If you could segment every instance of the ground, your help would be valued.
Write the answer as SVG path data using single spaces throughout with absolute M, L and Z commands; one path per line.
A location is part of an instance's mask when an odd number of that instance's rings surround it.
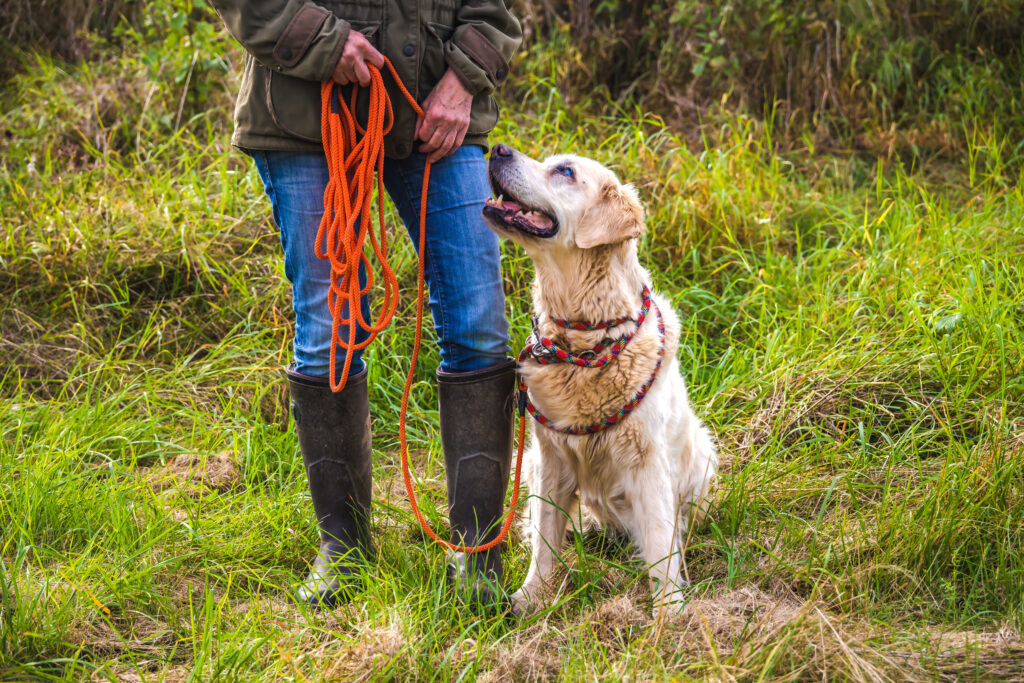
M 460 609 L 444 582 L 444 553 L 424 538 L 409 510 L 398 468 L 396 424 L 410 341 L 415 263 L 407 243 L 394 249 L 404 294 L 397 322 L 369 351 L 374 424 L 375 538 L 380 552 L 349 605 L 313 614 L 289 599 L 315 544 L 315 530 L 279 368 L 289 360 L 289 295 L 267 206 L 254 168 L 227 144 L 234 71 L 204 65 L 217 88 L 193 102 L 194 80 L 153 81 L 152 63 L 126 48 L 74 67 L 39 58 L 5 87 L 0 185 L 0 586 L 0 678 L 71 680 L 487 679 L 496 681 L 661 678 L 732 680 L 1024 680 L 1024 360 L 1024 230 L 1017 138 L 998 129 L 961 127 L 952 152 L 909 160 L 877 149 L 821 150 L 812 143 L 780 146 L 758 120 L 724 112 L 703 137 L 627 111 L 598 116 L 564 101 L 556 84 L 539 75 L 520 79 L 493 138 L 535 156 L 568 151 L 594 156 L 637 185 L 649 213 L 640 256 L 684 320 L 680 357 L 695 406 L 719 441 L 724 464 L 704 522 L 689 538 L 686 559 L 693 594 L 683 615 L 653 622 L 643 571 L 627 549 L 593 535 L 573 540 L 565 553 L 560 598 L 552 608 L 524 621 Z M 443 477 L 432 376 L 437 348 L 427 346 L 410 409 L 418 486 L 435 529 L 443 529 Z M 514 345 L 529 331 L 529 263 L 507 243 L 503 253 Z M 514 533 L 506 551 L 509 588 L 516 589 L 526 570 L 527 551 Z

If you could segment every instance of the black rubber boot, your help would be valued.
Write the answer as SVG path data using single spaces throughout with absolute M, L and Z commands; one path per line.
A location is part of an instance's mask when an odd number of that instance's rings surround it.
M 451 542 L 462 545 L 479 545 L 493 540 L 499 534 L 503 519 L 503 508 L 512 458 L 515 361 L 510 361 L 478 371 L 463 373 L 438 373 L 441 439 L 446 462 Z M 456 583 L 459 595 L 465 601 L 489 605 L 497 603 L 501 595 L 502 564 L 500 546 L 478 553 L 453 553 L 449 563 L 449 577 Z
M 341 596 L 348 576 L 355 571 L 354 565 L 373 557 L 373 549 L 370 537 L 370 512 L 372 489 L 371 436 L 366 371 L 350 376 L 344 389 L 338 393 L 332 392 L 328 380 L 298 373 L 291 367 L 286 370 L 290 388 L 291 410 L 296 427 L 312 500 L 320 531 L 320 548 L 309 575 L 299 589 L 299 598 L 316 606 L 333 606 Z

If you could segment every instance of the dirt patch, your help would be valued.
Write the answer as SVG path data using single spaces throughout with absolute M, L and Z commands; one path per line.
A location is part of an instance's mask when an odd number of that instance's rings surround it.
M 112 658 L 127 653 L 158 659 L 165 659 L 171 655 L 176 642 L 175 634 L 165 622 L 153 617 L 146 617 L 137 613 L 107 608 L 111 613 L 104 618 L 98 614 L 91 621 L 74 624 L 69 630 L 69 641 L 78 643 L 91 652 L 106 658 Z M 173 653 L 176 658 L 186 655 L 187 648 L 179 648 Z
M 796 441 L 802 428 L 813 427 L 844 439 L 857 425 L 850 417 L 851 410 L 867 407 L 879 418 L 875 428 L 899 432 L 906 427 L 906 412 L 917 413 L 924 405 L 934 405 L 938 397 L 923 387 L 916 393 L 906 393 L 902 377 L 877 377 L 869 368 L 896 340 L 891 340 L 853 370 L 838 377 L 825 377 L 821 371 L 812 371 L 802 376 L 783 381 L 777 381 L 768 397 L 758 401 L 760 407 L 750 416 L 745 425 L 724 432 L 722 436 L 725 452 L 735 451 L 737 464 L 742 465 L 757 456 L 760 447 L 777 438 L 787 445 Z M 723 459 L 719 472 L 727 473 L 734 463 Z M 760 396 L 747 395 L 742 397 L 745 403 Z
M 1019 632 L 1011 624 L 1005 624 L 996 631 L 941 631 L 937 629 L 932 629 L 932 638 L 938 648 L 945 649 L 961 649 L 974 646 L 1008 649 L 1017 649 L 1024 648 L 1024 642 Z
M 174 491 L 190 497 L 199 497 L 211 491 L 223 492 L 238 491 L 244 489 L 242 477 L 230 454 L 224 453 L 204 455 L 188 453 L 176 456 L 163 468 L 139 469 L 152 489 L 158 492 Z
M 996 631 L 943 631 L 932 629 L 930 635 L 935 668 L 950 678 L 976 679 L 981 671 L 986 676 L 1003 681 L 1024 681 L 1024 643 L 1019 632 L 1011 624 L 1005 624 Z M 923 658 L 915 653 L 897 653 L 911 661 L 918 661 Z
M 796 618 L 801 612 L 801 604 L 794 598 L 769 595 L 752 584 L 710 597 L 695 599 L 689 602 L 681 614 L 671 619 L 669 623 L 669 629 L 686 632 L 699 639 L 710 638 L 722 645 L 733 643 L 745 637 L 770 637 Z
M 821 603 L 802 600 L 780 583 L 766 591 L 754 585 L 748 585 L 692 600 L 681 614 L 669 620 L 663 627 L 657 623 L 652 631 L 660 638 L 665 658 L 677 656 L 681 648 L 699 658 L 713 651 L 742 667 L 757 671 L 768 664 L 768 654 L 781 642 L 789 649 L 805 653 L 795 669 L 786 669 L 787 674 L 819 677 L 822 672 L 829 671 L 838 676 L 867 681 L 929 681 L 937 679 L 990 678 L 1001 680 L 1024 680 L 1024 645 L 1019 634 L 1010 626 L 991 632 L 970 631 L 934 632 L 906 650 L 892 647 L 893 629 L 829 612 Z
M 202 455 L 189 453 L 177 455 L 165 467 L 139 468 L 138 473 L 152 491 L 157 494 L 156 498 L 172 519 L 178 522 L 188 521 L 189 515 L 187 511 L 188 503 L 183 499 L 200 499 L 212 493 L 238 492 L 244 490 L 244 483 L 240 472 L 227 452 L 219 454 Z
M 175 457 L 166 468 L 166 472 L 173 478 L 199 484 L 209 489 L 220 491 L 230 491 L 242 488 L 242 479 L 229 454 L 223 453 L 216 455 L 201 456 L 194 454 L 183 454 Z
M 535 681 L 556 679 L 561 671 L 561 653 L 583 641 L 606 653 L 627 651 L 630 657 L 648 657 L 662 661 L 667 673 L 695 674 L 694 665 L 712 678 L 728 670 L 730 677 L 744 678 L 744 674 L 769 671 L 790 678 L 821 678 L 823 673 L 865 681 L 930 680 L 934 667 L 925 666 L 922 652 L 900 657 L 879 649 L 875 642 L 880 635 L 867 624 L 831 614 L 816 602 L 803 601 L 780 585 L 767 590 L 751 584 L 729 589 L 724 587 L 704 597 L 692 599 L 681 614 L 660 621 L 650 618 L 645 596 L 619 595 L 589 610 L 567 624 L 553 617 L 530 627 L 487 655 L 491 666 L 481 681 Z M 802 657 L 780 664 L 775 660 L 780 645 Z
M 736 441 L 736 454 L 738 462 L 746 462 L 756 454 L 757 448 L 769 442 L 774 435 L 787 441 L 791 440 L 789 433 L 793 428 L 805 423 L 813 423 L 829 431 L 841 431 L 846 428 L 840 424 L 844 421 L 835 414 L 837 403 L 849 376 L 836 382 L 825 381 L 809 376 L 792 382 L 786 386 L 776 386 L 762 406 L 751 415 Z
M 490 652 L 489 657 L 492 662 L 492 667 L 478 679 L 482 683 L 504 683 L 508 681 L 542 681 L 555 680 L 562 668 L 559 646 L 564 644 L 565 634 L 546 623 L 529 628 L 506 645 L 499 646 Z
M 397 620 L 384 626 L 366 625 L 351 635 L 351 640 L 338 649 L 336 642 L 329 642 L 310 655 L 311 659 L 323 662 L 327 665 L 316 671 L 316 680 L 334 680 L 361 681 L 383 679 L 390 680 L 394 677 L 386 674 L 406 668 L 396 663 L 397 659 L 407 655 L 409 642 L 413 642 L 403 631 L 400 624 Z
M 156 581 L 165 586 L 163 594 L 172 600 L 177 605 L 185 606 L 198 600 L 204 600 L 207 593 L 212 594 L 214 600 L 219 602 L 224 598 L 225 592 L 224 588 L 211 581 L 207 577 L 178 573 L 162 572 L 156 577 Z
M 589 610 L 578 621 L 579 625 L 589 630 L 598 641 L 613 649 L 622 649 L 635 640 L 645 638 L 652 620 L 649 611 L 637 606 L 637 601 L 626 595 L 620 595 Z
M 396 658 L 403 650 L 406 640 L 398 624 L 392 624 L 385 627 L 371 627 L 361 632 L 360 638 L 356 640 L 348 654 L 351 673 L 364 672 L 362 676 L 356 675 L 357 679 L 364 680 Z

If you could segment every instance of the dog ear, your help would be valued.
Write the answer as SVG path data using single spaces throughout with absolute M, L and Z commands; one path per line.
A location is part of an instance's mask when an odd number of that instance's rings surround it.
M 575 232 L 574 239 L 576 246 L 582 249 L 617 243 L 640 236 L 645 229 L 644 218 L 644 211 L 635 188 L 631 184 L 623 185 L 610 181 L 602 188 L 601 197 L 597 204 L 586 211 Z

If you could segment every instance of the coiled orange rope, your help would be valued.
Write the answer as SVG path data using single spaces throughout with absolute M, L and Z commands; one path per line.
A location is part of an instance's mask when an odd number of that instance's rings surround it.
M 329 179 L 324 196 L 325 209 L 315 242 L 315 255 L 331 263 L 331 279 L 327 302 L 332 316 L 332 345 L 330 355 L 331 389 L 336 392 L 344 388 L 350 371 L 352 352 L 367 347 L 394 317 L 398 301 L 398 281 L 387 259 L 387 239 L 383 213 L 383 140 L 394 124 L 393 107 L 385 89 L 381 71 L 368 64 L 371 77 L 367 122 L 363 127 L 354 115 L 359 86 L 353 83 L 348 104 L 340 94 L 335 98 L 335 83 L 325 82 L 321 86 L 323 144 L 329 171 Z M 518 503 L 525 432 L 525 415 L 520 416 L 514 485 L 509 512 L 496 539 L 478 546 L 462 546 L 445 541 L 431 529 L 418 506 L 410 471 L 406 433 L 407 408 L 422 337 L 425 244 L 427 197 L 431 165 L 427 160 L 421 189 L 418 252 L 416 319 L 414 345 L 401 402 L 399 432 L 403 478 L 414 516 L 428 536 L 449 550 L 470 553 L 487 551 L 507 538 Z M 375 321 L 366 320 L 362 312 L 361 297 L 371 290 L 374 282 L 372 266 L 364 248 L 367 235 L 382 274 L 384 294 L 380 311 Z M 390 61 L 384 62 L 407 101 L 420 118 L 425 113 L 402 83 Z M 378 197 L 378 236 L 372 230 L 371 206 L 375 186 Z M 346 351 L 340 378 L 336 381 L 336 352 L 339 347 Z M 365 286 L 359 283 L 360 265 L 364 265 L 367 279 Z M 356 343 L 357 326 L 367 334 L 367 339 Z M 339 331 L 347 328 L 348 335 L 343 337 Z

